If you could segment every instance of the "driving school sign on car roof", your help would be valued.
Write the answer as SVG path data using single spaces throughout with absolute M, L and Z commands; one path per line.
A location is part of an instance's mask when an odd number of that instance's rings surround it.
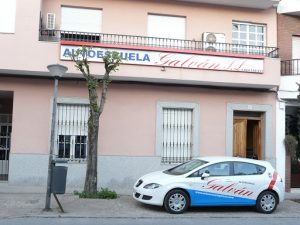
M 139 65 L 156 66 L 160 66 L 180 68 L 200 69 L 211 70 L 229 71 L 242 72 L 259 73 L 263 73 L 264 62 L 262 58 L 250 58 L 234 57 L 222 56 L 204 55 L 185 53 L 172 52 L 154 51 L 120 49 L 116 48 L 117 49 L 98 47 L 94 47 L 88 49 L 86 54 L 89 61 L 94 62 L 103 62 L 102 58 L 105 54 L 106 51 L 115 51 L 119 53 L 122 63 L 127 64 Z M 60 59 L 65 60 L 71 60 L 70 55 L 75 53 L 81 46 L 67 45 L 61 45 Z

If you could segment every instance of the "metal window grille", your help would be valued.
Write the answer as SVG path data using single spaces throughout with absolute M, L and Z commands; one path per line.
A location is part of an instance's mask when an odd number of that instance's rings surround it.
M 57 124 L 56 122 L 57 130 L 57 136 L 56 134 L 57 139 L 56 144 L 57 142 L 57 158 L 76 159 L 85 159 L 87 152 L 87 142 L 88 128 L 89 106 L 86 104 L 60 104 L 59 102 L 57 109 Z
M 192 157 L 193 139 L 192 141 L 193 127 L 193 110 L 184 108 L 163 108 L 163 140 L 162 159 L 162 163 L 181 163 L 190 160 Z
M 10 114 L 0 114 L 0 180 L 8 180 L 9 161 L 10 145 L 11 140 L 12 122 L 12 115 Z

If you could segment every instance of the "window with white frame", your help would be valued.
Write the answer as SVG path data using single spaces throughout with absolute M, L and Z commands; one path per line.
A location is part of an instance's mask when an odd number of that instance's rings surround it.
M 156 45 L 154 46 L 170 47 L 183 46 L 184 44 L 184 40 L 186 37 L 186 17 L 178 16 L 157 15 L 155 14 L 148 14 L 148 25 L 147 34 L 149 38 L 149 44 Z M 175 40 L 169 40 L 171 39 L 177 39 Z
M 76 7 L 72 7 L 62 6 L 61 9 L 61 31 L 62 29 L 61 38 L 64 39 L 69 39 L 77 41 L 83 41 L 90 40 L 99 41 L 99 35 L 94 33 L 102 33 L 102 10 L 100 9 L 80 8 Z
M 102 10 L 98 9 L 81 8 L 71 7 L 62 6 L 61 9 L 61 30 L 67 31 L 88 32 L 99 33 L 101 32 L 102 20 Z
M 265 48 L 263 48 L 266 44 L 266 26 L 262 24 L 247 23 L 239 22 L 233 22 L 232 25 L 232 43 L 235 44 L 244 45 L 246 46 L 238 46 L 238 51 L 252 53 L 256 53 L 257 51 L 261 51 Z M 253 46 L 257 46 L 258 47 L 253 47 Z
M 181 163 L 190 160 L 194 156 L 198 154 L 197 148 L 198 146 L 198 108 L 197 104 L 189 103 L 158 103 L 157 136 L 157 153 L 160 154 L 162 163 Z
M 89 114 L 89 108 L 88 104 L 72 104 L 58 103 L 57 108 L 57 122 L 56 127 L 57 135 L 57 144 L 56 148 L 57 150 L 57 158 L 63 158 L 72 160 L 81 159 L 85 159 L 87 154 L 88 130 L 88 126 L 87 126 Z
M 0 33 L 14 33 L 15 31 L 15 26 L 16 8 L 16 0 L 1 0 L 0 15 Z

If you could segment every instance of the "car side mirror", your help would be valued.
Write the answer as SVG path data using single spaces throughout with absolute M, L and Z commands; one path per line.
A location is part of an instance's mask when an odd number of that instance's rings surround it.
M 210 176 L 210 174 L 205 172 L 201 175 L 201 179 L 203 180 L 208 177 Z

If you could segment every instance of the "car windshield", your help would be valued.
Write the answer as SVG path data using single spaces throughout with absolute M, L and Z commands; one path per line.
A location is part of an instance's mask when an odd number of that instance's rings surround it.
M 164 171 L 164 173 L 174 175 L 180 175 L 185 174 L 209 162 L 201 160 L 197 159 L 194 159 L 196 160 L 192 160 L 179 165 L 172 168 Z

